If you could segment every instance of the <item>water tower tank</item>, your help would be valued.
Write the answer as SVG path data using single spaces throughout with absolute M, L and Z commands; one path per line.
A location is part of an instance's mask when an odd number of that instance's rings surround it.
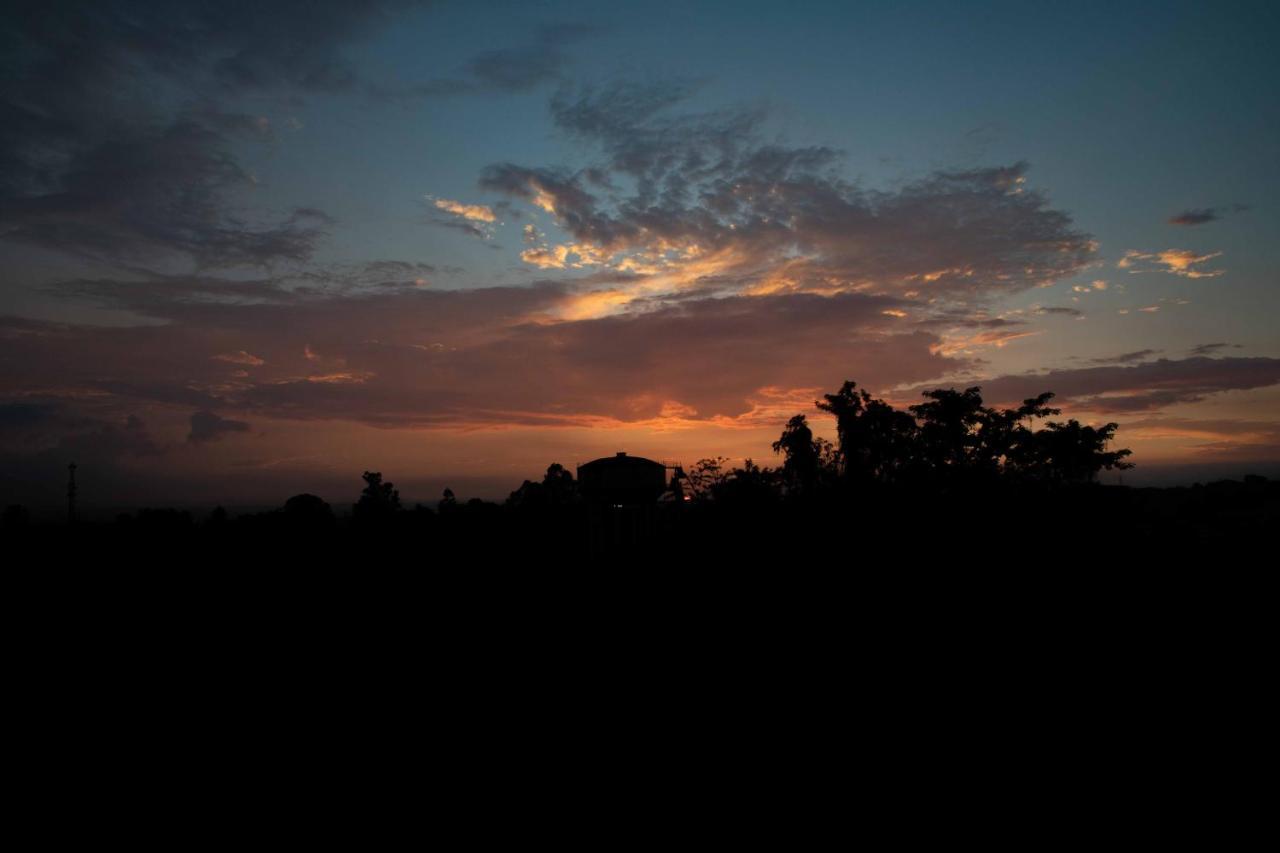
M 577 475 L 580 492 L 587 500 L 598 503 L 627 506 L 653 505 L 667 489 L 666 468 L 662 463 L 640 457 L 629 456 L 623 451 L 614 456 L 601 458 L 578 466 Z

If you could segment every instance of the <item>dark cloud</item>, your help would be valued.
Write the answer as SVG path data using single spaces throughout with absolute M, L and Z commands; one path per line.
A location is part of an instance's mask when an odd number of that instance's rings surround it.
M 460 268 L 449 266 L 443 267 L 421 262 L 410 262 L 394 260 L 382 260 L 365 263 L 359 269 L 344 271 L 331 269 L 327 275 L 340 277 L 344 276 L 350 281 L 365 286 L 398 288 L 407 287 L 421 287 L 430 285 L 436 273 L 449 275 L 460 272 Z
M 379 86 L 372 88 L 377 95 L 401 99 L 408 97 L 437 97 L 492 92 L 526 92 L 550 82 L 563 81 L 569 58 L 566 48 L 603 31 L 602 27 L 586 24 L 562 23 L 541 26 L 527 43 L 483 51 L 472 57 L 458 75 L 400 87 Z
M 181 317 L 188 306 L 292 304 L 306 297 L 306 291 L 288 289 L 275 279 L 230 280 L 203 276 L 169 276 L 155 275 L 145 280 L 123 281 L 115 279 L 78 279 L 60 283 L 48 289 L 51 293 L 72 300 L 89 302 L 103 307 L 174 319 Z
M 558 76 L 565 62 L 563 54 L 556 50 L 550 50 L 541 44 L 524 47 L 500 49 L 479 54 L 468 63 L 467 69 L 480 87 L 512 92 L 527 91 L 542 83 Z
M 268 4 L 228 0 L 183 0 L 159 5 L 141 0 L 114 0 L 110 3 L 66 0 L 57 3 L 21 2 L 8 4 L 3 39 L 20 54 L 11 58 L 19 73 L 13 88 L 58 97 L 58 106 L 81 102 L 93 95 L 119 93 L 118 85 L 144 91 L 152 78 L 175 80 L 205 94 L 220 88 L 229 91 L 296 90 L 330 92 L 355 87 L 358 77 L 344 54 L 344 47 L 387 22 L 389 13 L 415 4 L 398 2 L 342 3 L 335 0 L 279 0 Z
M 1229 348 L 1244 348 L 1239 344 L 1234 344 L 1223 342 L 1200 344 L 1189 350 L 1190 355 L 1201 356 L 1211 355 L 1221 350 Z
M 371 275 L 380 276 L 399 277 L 403 278 L 418 275 L 435 273 L 437 268 L 433 265 L 421 262 L 409 262 L 394 260 L 381 260 L 367 263 L 364 269 Z
M 141 418 L 132 414 L 112 414 L 110 406 L 104 407 L 102 398 L 77 400 L 72 394 L 60 399 L 47 395 L 39 395 L 36 402 L 0 402 L 0 453 L 27 454 L 50 453 L 69 461 L 89 460 L 100 462 L 132 457 L 157 456 L 164 450 L 153 440 Z
M 297 3 L 140 2 L 10 3 L 0 34 L 0 239 L 129 264 L 156 257 L 189 259 L 206 268 L 307 260 L 332 221 L 324 212 L 305 207 L 287 215 L 245 216 L 241 211 L 255 183 L 232 153 L 232 137 L 271 139 L 270 120 L 238 109 L 236 100 L 250 94 L 280 96 L 351 89 L 357 82 L 342 49 L 381 22 L 388 4 Z
M 1095 364 L 1125 364 L 1144 360 L 1151 356 L 1158 354 L 1161 350 L 1149 349 L 1145 349 L 1108 357 L 1094 358 L 1089 361 Z
M 206 317 L 220 306 L 291 305 L 379 291 L 414 290 L 428 285 L 427 275 L 437 272 L 449 274 L 460 271 L 455 267 L 438 268 L 430 264 L 385 260 L 359 264 L 333 264 L 266 278 L 231 279 L 208 275 L 165 275 L 151 272 L 145 279 L 124 280 L 108 278 L 74 279 L 47 286 L 43 292 L 74 302 L 85 302 L 101 307 L 170 320 L 180 320 L 194 312 Z
M 1025 321 L 1001 316 L 993 316 L 984 309 L 967 307 L 960 308 L 944 308 L 931 310 L 928 316 L 916 321 L 915 325 L 924 328 L 949 329 L 1006 329 L 1012 327 L 1026 325 Z
M 1269 387 L 1280 383 L 1280 358 L 1215 358 L 1195 357 L 1180 360 L 1162 359 L 1129 366 L 1110 366 L 1048 371 L 1018 376 L 1003 376 L 980 383 L 984 398 L 991 402 L 1018 402 L 1047 390 L 1056 393 L 1055 402 L 1104 413 L 1143 412 L 1180 404 L 1194 403 L 1221 392 Z
M 62 437 L 57 449 L 74 460 L 107 458 L 114 459 L 126 456 L 152 456 L 162 454 L 162 448 L 151 438 L 143 421 L 136 416 L 131 415 L 125 418 L 122 426 L 110 423 L 97 424 L 88 429 Z
M 453 290 L 412 289 L 257 300 L 208 298 L 209 283 L 195 281 L 187 291 L 143 283 L 95 290 L 80 282 L 78 291 L 165 322 L 131 327 L 73 326 L 12 319 L 0 324 L 0 364 L 25 367 L 5 372 L 0 399 L 48 395 L 54 400 L 111 399 L 117 407 L 148 403 L 279 417 L 352 420 L 384 425 L 496 423 L 589 423 L 597 417 L 631 422 L 656 416 L 673 404 L 693 418 L 737 417 L 751 412 L 763 394 L 833 386 L 852 374 L 871 387 L 922 381 L 966 366 L 935 351 L 941 339 L 927 331 L 901 331 L 896 318 L 885 314 L 902 303 L 888 296 L 795 294 L 644 302 L 620 314 L 577 320 L 562 319 L 613 294 L 608 289 L 584 292 L 556 283 L 520 288 Z
M 426 221 L 431 226 L 461 231 L 471 236 L 486 240 L 490 238 L 490 233 L 480 226 L 462 219 L 450 219 L 437 216 L 430 216 Z
M 829 165 L 837 155 L 827 148 L 785 149 L 761 145 L 755 131 L 765 114 L 762 108 L 731 108 L 699 114 L 671 114 L 670 109 L 688 98 L 696 87 L 679 81 L 657 84 L 622 83 L 600 88 L 563 89 L 552 98 L 551 107 L 554 120 L 562 128 L 588 142 L 599 145 L 607 157 L 607 170 L 631 176 L 638 182 L 637 202 L 646 205 L 655 201 L 659 192 L 681 195 L 680 182 L 692 187 L 713 178 L 731 175 L 747 159 L 754 159 L 753 166 L 767 177 L 783 178 L 790 165 L 811 168 Z
M 191 443 L 202 443 L 215 440 L 228 433 L 249 431 L 250 425 L 246 422 L 223 418 L 212 412 L 202 410 L 192 414 L 190 418 L 190 431 L 186 440 Z
M 1207 223 L 1218 219 L 1218 213 L 1214 208 L 1204 209 L 1188 210 L 1169 218 L 1167 224 L 1184 225 L 1198 225 Z
M 1227 207 L 1219 207 L 1195 209 L 1190 209 L 1169 218 L 1166 223 L 1175 225 L 1192 226 L 1204 224 L 1220 219 L 1226 212 L 1243 212 L 1249 210 L 1248 205 L 1237 204 Z
M 9 434 L 40 426 L 50 421 L 57 412 L 57 407 L 49 404 L 11 403 L 0 403 L 0 433 Z
M 1035 309 L 1037 314 L 1048 315 L 1061 315 L 1079 318 L 1084 316 L 1083 312 L 1071 307 L 1057 306 L 1043 306 Z
M 207 267 L 268 264 L 277 260 L 305 261 L 332 220 L 322 212 L 302 208 L 277 224 L 250 225 L 231 213 L 227 196 L 250 185 L 251 180 L 225 149 L 226 140 L 211 130 L 190 122 L 178 122 L 157 133 L 102 143 L 69 158 L 56 190 L 4 199 L 5 219 L 0 228 L 0 237 L 79 254 L 135 262 L 168 252 L 186 256 Z
M 0 493 L 5 500 L 59 506 L 64 502 L 69 463 L 77 463 L 76 477 L 82 502 L 102 504 L 106 495 L 117 496 L 121 490 L 140 485 L 148 476 L 139 477 L 139 470 L 166 459 L 167 449 L 152 438 L 143 420 L 135 415 L 110 414 L 108 410 L 129 408 L 118 401 L 99 400 L 71 399 L 35 405 L 42 410 L 38 426 L 30 423 L 30 429 L 9 430 L 0 422 Z M 11 404 L 0 404 L 1 410 Z

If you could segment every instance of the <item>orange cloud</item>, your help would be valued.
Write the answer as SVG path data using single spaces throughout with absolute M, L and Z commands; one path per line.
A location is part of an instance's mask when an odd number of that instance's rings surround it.
M 496 217 L 491 208 L 483 205 L 469 204 L 447 199 L 435 199 L 434 204 L 436 208 L 468 220 L 490 224 L 496 222 Z
M 1196 279 L 1222 276 L 1226 270 L 1206 270 L 1198 268 L 1204 263 L 1222 255 L 1221 251 L 1202 254 L 1198 254 L 1190 250 L 1178 249 L 1168 249 L 1160 252 L 1146 253 L 1129 249 L 1117 263 L 1117 268 L 1126 269 L 1131 274 L 1154 272 L 1164 272 L 1183 277 Z
M 247 352 L 241 350 L 236 352 L 219 354 L 211 357 L 214 360 L 240 365 L 259 366 L 266 364 L 264 360 Z

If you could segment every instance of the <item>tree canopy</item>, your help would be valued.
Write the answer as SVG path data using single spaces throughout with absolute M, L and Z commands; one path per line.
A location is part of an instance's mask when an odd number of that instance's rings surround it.
M 362 476 L 366 485 L 353 509 L 354 516 L 358 519 L 373 520 L 384 519 L 393 515 L 401 508 L 399 494 L 392 483 L 383 481 L 381 472 L 365 471 Z
M 815 402 L 816 409 L 834 416 L 838 442 L 835 447 L 814 436 L 805 414 L 792 416 L 771 448 L 784 459 L 781 468 L 772 472 L 779 488 L 789 493 L 811 491 L 824 483 L 865 484 L 957 485 L 1009 481 L 1058 485 L 1094 482 L 1099 471 L 1131 469 L 1128 449 L 1108 450 L 1119 424 L 1083 425 L 1077 420 L 1036 422 L 1059 415 L 1061 410 L 1048 405 L 1055 395 L 1049 391 L 1025 400 L 1017 408 L 1001 409 L 985 406 L 980 387 L 923 391 L 924 402 L 899 410 L 848 380 L 838 390 Z M 714 472 L 716 483 L 726 483 L 741 475 L 759 480 L 761 468 L 726 470 L 722 460 L 705 460 L 698 466 L 704 474 Z

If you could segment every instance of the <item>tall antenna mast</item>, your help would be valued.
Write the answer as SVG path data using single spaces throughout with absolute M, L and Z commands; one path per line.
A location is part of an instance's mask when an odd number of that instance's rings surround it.
M 69 477 L 67 489 L 67 515 L 68 524 L 74 524 L 76 520 L 76 506 L 77 486 L 75 480 L 75 473 L 77 465 L 73 462 L 68 465 Z

